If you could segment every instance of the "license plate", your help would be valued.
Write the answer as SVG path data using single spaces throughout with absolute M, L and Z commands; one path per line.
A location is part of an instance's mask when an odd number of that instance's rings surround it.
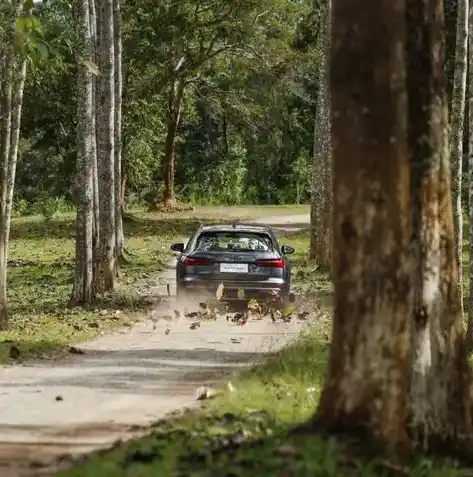
M 229 273 L 248 273 L 248 264 L 242 263 L 221 263 L 220 266 L 220 272 Z

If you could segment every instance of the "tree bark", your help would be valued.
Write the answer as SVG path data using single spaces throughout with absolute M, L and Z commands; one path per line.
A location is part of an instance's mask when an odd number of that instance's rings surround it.
M 91 20 L 89 0 L 81 0 L 78 4 L 78 19 L 80 46 L 79 50 L 77 83 L 78 95 L 77 118 L 77 181 L 79 186 L 76 222 L 76 263 L 75 278 L 71 301 L 75 304 L 90 304 L 94 298 L 93 283 L 93 262 L 94 240 L 94 199 L 93 182 L 95 151 L 94 86 L 93 75 L 86 63 L 94 61 L 93 26 Z
M 468 107 L 468 157 L 469 191 L 468 195 L 469 251 L 469 287 L 468 310 L 467 337 L 467 345 L 470 352 L 473 348 L 473 33 L 468 36 L 468 84 L 469 88 Z M 470 6 L 469 13 L 469 30 L 473 32 L 473 6 Z
M 115 99 L 114 84 L 114 51 L 113 0 L 98 0 L 97 7 L 98 23 L 98 63 L 100 73 L 97 84 L 97 151 L 99 202 L 99 244 L 97 260 L 97 272 L 94 277 L 94 291 L 96 295 L 102 295 L 114 289 L 116 276 L 115 227 L 115 190 L 114 141 L 114 105 Z
M 125 245 L 122 216 L 123 202 L 121 191 L 122 177 L 122 79 L 122 28 L 121 5 L 120 0 L 114 0 L 113 5 L 114 9 L 113 13 L 114 21 L 114 49 L 115 67 L 114 88 L 115 102 L 114 107 L 115 114 L 114 118 L 115 150 L 114 164 L 115 170 L 115 231 L 116 251 L 117 257 L 123 257 L 125 250 Z M 118 261 L 117 263 L 117 271 L 118 269 Z
M 175 167 L 175 148 L 177 132 L 179 126 L 182 108 L 184 88 L 184 79 L 176 79 L 173 83 L 169 92 L 167 114 L 167 131 L 165 143 L 165 152 L 163 162 L 164 191 L 163 202 L 168 205 L 172 205 L 175 201 L 174 179 Z
M 408 138 L 410 152 L 413 223 L 412 246 L 415 265 L 412 276 L 414 295 L 411 343 L 410 428 L 413 434 L 414 444 L 423 444 L 433 448 L 437 445 L 459 444 L 459 440 L 471 433 L 470 399 L 469 394 L 470 376 L 463 330 L 461 302 L 458 286 L 459 273 L 453 215 L 448 137 L 448 108 L 444 67 L 444 14 L 441 2 L 407 0 L 408 50 L 407 84 L 409 100 L 408 121 L 409 125 Z
M 314 138 L 311 209 L 311 227 L 309 257 L 313 260 L 323 269 L 329 269 L 331 262 L 331 214 L 332 202 L 331 181 L 332 177 L 331 152 L 330 86 L 329 81 L 330 55 L 330 44 L 331 0 L 325 0 L 317 44 L 317 48 L 320 54 L 317 98 L 316 103 L 316 112 L 314 124 Z
M 97 134 L 96 118 L 97 114 L 96 110 L 97 96 L 97 76 L 93 74 L 92 79 L 93 96 L 92 97 L 92 134 L 90 138 L 91 142 L 92 159 L 93 209 L 93 244 L 94 256 L 98 258 L 99 238 L 100 208 L 99 200 L 98 179 L 97 148 L 96 140 Z M 97 20 L 95 0 L 89 0 L 90 31 L 92 47 L 92 60 L 97 66 L 98 62 L 97 51 L 98 47 Z M 99 272 L 95 261 L 94 274 Z
M 468 22 L 469 0 L 458 0 L 457 6 L 456 39 L 452 104 L 451 113 L 451 137 L 450 142 L 452 173 L 452 190 L 453 212 L 455 231 L 455 242 L 456 258 L 460 272 L 462 271 L 463 214 L 461 201 L 462 191 L 463 131 L 464 133 L 466 87 L 468 52 Z M 463 277 L 461 272 L 459 276 L 458 284 L 462 309 L 463 311 Z
M 362 433 L 393 459 L 402 458 L 408 446 L 408 436 L 405 429 L 407 409 L 408 337 L 408 317 L 411 313 L 410 278 L 407 253 L 409 241 L 409 167 L 406 139 L 406 104 L 404 62 L 405 30 L 405 10 L 403 1 L 370 0 L 360 8 L 354 7 L 352 0 L 338 0 L 333 3 L 331 72 L 333 163 L 333 276 L 335 289 L 333 331 L 328 373 L 316 417 L 316 423 L 331 431 Z
M 11 216 L 13 205 L 13 199 L 17 162 L 19 150 L 19 145 L 21 126 L 23 99 L 24 89 L 26 80 L 27 68 L 27 63 L 26 58 L 21 58 L 17 57 L 14 72 L 14 83 L 12 101 L 12 134 L 10 146 L 10 154 L 8 166 L 7 187 L 6 218 L 7 216 L 6 246 L 8 250 L 10 232 Z
M 0 154 L 0 329 L 5 331 L 8 327 L 7 286 L 7 269 L 8 261 L 7 257 L 8 245 L 9 218 L 7 215 L 7 203 L 9 195 L 8 179 L 9 177 L 9 163 L 11 155 L 12 126 L 13 114 L 14 79 L 15 53 L 15 27 L 17 8 L 16 4 L 10 8 L 11 17 L 7 18 L 6 39 L 6 44 L 0 46 L 0 52 L 2 63 L 2 89 L 0 92 L 0 143 L 1 147 Z

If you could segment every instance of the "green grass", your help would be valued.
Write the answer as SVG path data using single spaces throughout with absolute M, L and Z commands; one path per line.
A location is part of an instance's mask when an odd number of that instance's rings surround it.
M 47 222 L 40 217 L 23 217 L 13 219 L 12 223 L 9 259 L 15 261 L 26 261 L 26 266 L 8 269 L 8 288 L 10 311 L 10 331 L 0 333 L 0 363 L 12 362 L 10 352 L 13 345 L 20 350 L 19 361 L 66 350 L 70 345 L 132 322 L 142 317 L 143 311 L 149 307 L 149 302 L 135 298 L 132 292 L 134 284 L 139 280 L 145 280 L 162 269 L 171 256 L 168 245 L 192 232 L 200 222 L 212 222 L 239 218 L 250 219 L 256 216 L 307 213 L 307 206 L 253 207 L 197 207 L 194 211 L 175 213 L 147 213 L 141 210 L 133 210 L 132 219 L 125 219 L 126 247 L 134 254 L 131 262 L 122 268 L 123 276 L 119 287 L 116 292 L 106 300 L 89 310 L 66 307 L 72 288 L 74 269 L 74 241 L 75 227 L 73 214 L 60 215 Z
M 292 344 L 232 380 L 234 389 L 230 392 L 225 385 L 215 399 L 206 401 L 201 409 L 187 411 L 156 423 L 146 437 L 119 444 L 112 449 L 97 453 L 73 464 L 70 468 L 57 473 L 57 477 L 178 477 L 242 477 L 246 476 L 275 477 L 381 477 L 410 475 L 416 477 L 465 477 L 473 474 L 467 469 L 462 469 L 453 461 L 420 456 L 414 459 L 409 469 L 394 469 L 381 460 L 359 457 L 361 449 L 313 434 L 293 431 L 301 424 L 308 422 L 315 411 L 323 384 L 331 332 L 331 286 L 326 276 L 319 273 L 307 262 L 308 232 L 286 235 L 282 241 L 295 246 L 297 251 L 293 258 L 295 277 L 308 296 L 315 295 L 320 311 L 316 321 Z

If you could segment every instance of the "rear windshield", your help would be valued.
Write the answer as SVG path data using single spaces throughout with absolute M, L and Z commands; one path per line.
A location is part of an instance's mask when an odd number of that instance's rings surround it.
M 239 231 L 233 232 L 204 232 L 199 235 L 196 244 L 195 251 L 208 251 L 223 252 L 228 251 L 249 252 L 253 251 L 266 252 L 273 251 L 274 249 L 272 241 L 269 235 L 265 234 Z

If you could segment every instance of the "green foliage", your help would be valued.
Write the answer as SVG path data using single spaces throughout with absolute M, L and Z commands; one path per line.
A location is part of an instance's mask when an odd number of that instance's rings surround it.
M 151 0 L 126 0 L 123 5 L 124 30 L 123 167 L 127 195 L 132 195 L 135 202 L 159 198 L 162 192 L 161 166 L 166 132 L 166 112 L 170 82 L 179 76 L 185 79 L 184 106 L 177 139 L 176 160 L 176 188 L 179 199 L 202 204 L 283 203 L 307 200 L 309 195 L 308 180 L 311 158 L 317 57 L 309 40 L 304 48 L 295 48 L 298 38 L 314 27 L 310 23 L 312 2 L 294 2 L 290 0 L 252 0 L 233 4 L 223 0 L 189 0 L 178 2 L 167 0 L 157 5 Z M 18 29 L 37 28 L 48 55 L 38 55 L 28 75 L 23 108 L 23 136 L 17 176 L 17 195 L 32 205 L 43 194 L 73 202 L 76 128 L 75 29 L 73 13 L 68 2 L 57 1 L 35 7 L 36 20 L 21 20 Z

